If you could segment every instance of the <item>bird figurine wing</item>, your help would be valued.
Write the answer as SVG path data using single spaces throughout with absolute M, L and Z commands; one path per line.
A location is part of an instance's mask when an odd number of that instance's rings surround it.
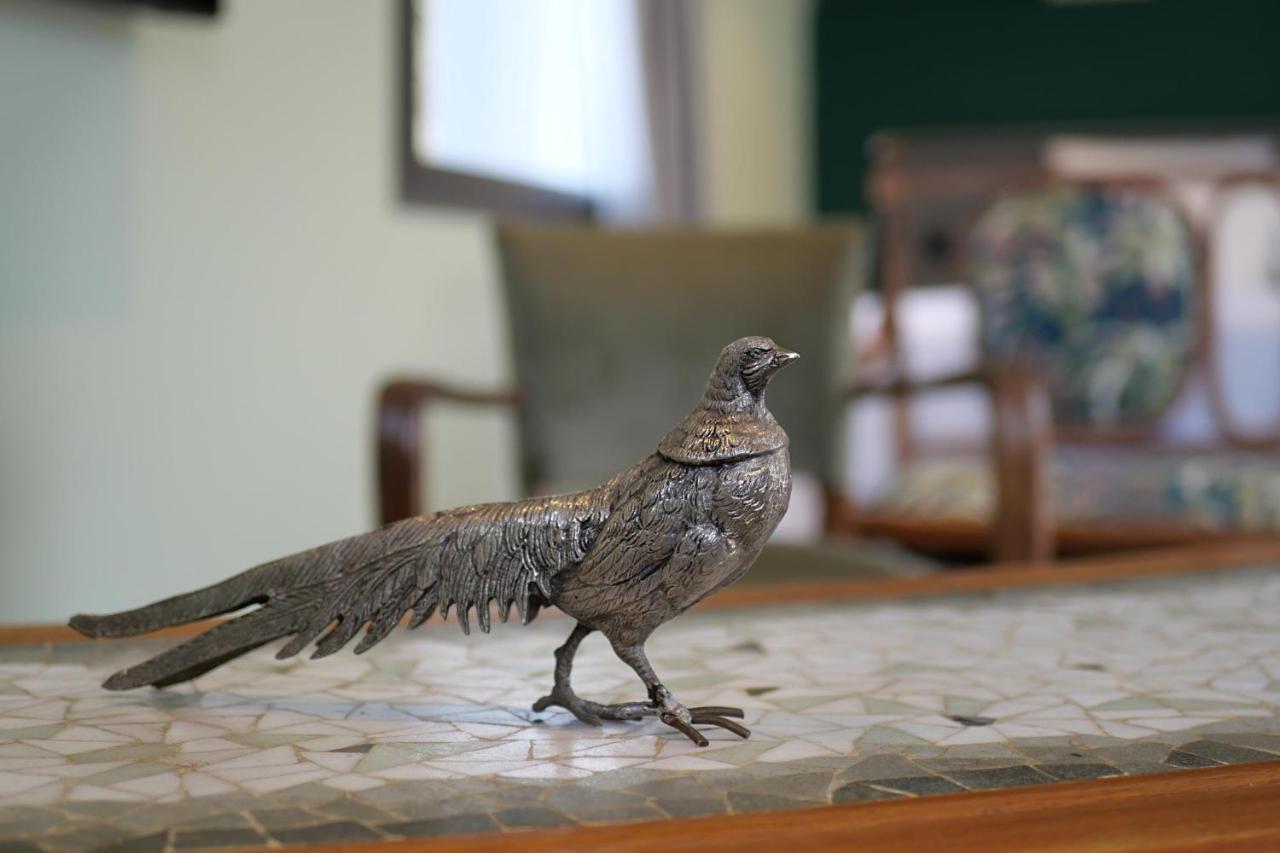
M 401 521 L 371 533 L 335 542 L 258 566 L 218 584 L 130 611 L 105 616 L 77 615 L 70 625 L 92 638 L 129 636 L 259 606 L 136 666 L 115 674 L 103 685 L 110 689 L 128 689 L 145 685 L 164 686 L 192 679 L 227 661 L 274 640 L 291 637 L 276 656 L 282 659 L 298 653 L 316 640 L 315 658 L 339 651 L 366 625 L 368 630 L 354 651 L 362 653 L 387 635 L 412 611 L 411 628 L 419 625 L 438 609 L 444 616 L 455 607 L 460 624 L 469 633 L 469 611 L 474 608 L 482 631 L 490 629 L 490 602 L 496 603 L 503 622 L 514 605 L 523 623 L 550 601 L 549 580 L 590 551 L 609 513 L 614 480 L 599 488 L 570 495 L 534 498 L 511 503 L 478 505 Z

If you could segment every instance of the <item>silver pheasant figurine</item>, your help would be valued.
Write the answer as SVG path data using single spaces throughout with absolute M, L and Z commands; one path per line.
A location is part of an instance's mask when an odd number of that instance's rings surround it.
M 108 678 L 103 687 L 114 690 L 170 685 L 191 679 L 263 645 L 288 636 L 277 658 L 292 657 L 317 640 L 312 658 L 333 654 L 365 627 L 357 654 L 378 643 L 411 612 L 410 628 L 452 608 L 467 634 L 472 609 L 482 631 L 490 630 L 491 603 L 505 622 L 513 605 L 525 624 L 545 605 L 555 605 L 578 622 L 557 653 L 553 690 L 532 706 L 537 711 L 560 705 L 588 724 L 656 716 L 703 747 L 708 741 L 694 726 L 713 724 L 747 738 L 740 708 L 683 706 L 661 682 L 646 657 L 644 643 L 656 628 L 745 575 L 787 509 L 792 488 L 787 436 L 765 405 L 765 389 L 775 373 L 799 357 L 764 337 L 745 337 L 723 348 L 699 405 L 661 441 L 656 452 L 596 488 L 572 494 L 466 507 L 400 521 L 385 528 L 269 562 L 215 585 L 123 613 L 73 616 L 70 626 L 90 637 L 130 636 L 254 607 L 194 638 Z M 573 660 L 581 641 L 598 630 L 647 686 L 648 701 L 603 705 L 576 696 L 569 683 Z

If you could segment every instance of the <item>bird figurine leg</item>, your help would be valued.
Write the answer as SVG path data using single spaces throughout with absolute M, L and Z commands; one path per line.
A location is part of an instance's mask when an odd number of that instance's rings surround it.
M 713 725 L 730 731 L 744 739 L 749 737 L 750 730 L 726 717 L 744 718 L 744 712 L 738 708 L 719 706 L 703 706 L 689 708 L 676 701 L 668 689 L 660 682 L 645 655 L 643 643 L 628 645 L 614 643 L 615 653 L 636 672 L 648 689 L 650 700 L 646 713 L 656 714 L 663 723 L 680 731 L 698 746 L 703 747 L 708 745 L 708 740 L 693 726 L 698 725 Z
M 750 733 L 747 728 L 725 717 L 744 717 L 742 709 L 719 706 L 688 708 L 676 701 L 668 689 L 661 684 L 648 661 L 641 644 L 625 646 L 615 644 L 614 648 L 619 657 L 636 671 L 648 689 L 650 701 L 604 704 L 583 699 L 575 694 L 570 685 L 572 663 L 580 643 L 594 630 L 579 623 L 562 646 L 555 651 L 556 662 L 553 691 L 533 704 L 532 709 L 539 713 L 552 706 L 563 707 L 584 723 L 600 726 L 603 720 L 636 721 L 648 716 L 656 716 L 664 723 L 680 731 L 699 746 L 708 746 L 708 740 L 693 727 L 702 724 L 720 726 L 746 739 Z
M 582 699 L 575 694 L 570 685 L 570 677 L 573 660 L 581 641 L 594 630 L 579 623 L 565 642 L 555 651 L 556 664 L 554 672 L 554 685 L 551 693 L 541 698 L 533 704 L 532 709 L 539 712 L 551 706 L 558 706 L 570 711 L 582 722 L 598 726 L 602 724 L 602 720 L 638 720 L 655 711 L 647 703 L 639 702 L 606 705 Z

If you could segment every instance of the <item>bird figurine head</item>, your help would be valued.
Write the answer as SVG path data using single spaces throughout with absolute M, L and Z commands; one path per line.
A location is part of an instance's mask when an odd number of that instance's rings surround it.
M 723 348 L 708 383 L 707 394 L 720 401 L 750 404 L 762 400 L 769 381 L 776 373 L 799 358 L 797 353 L 779 346 L 770 338 L 762 336 L 750 336 L 740 338 Z
M 702 399 L 692 412 L 663 438 L 658 450 L 661 455 L 674 461 L 693 465 L 718 464 L 775 451 L 789 444 L 787 437 L 765 405 L 765 390 L 772 376 L 799 357 L 796 353 L 781 347 L 768 337 L 752 336 L 738 339 L 723 349 L 710 376 Z

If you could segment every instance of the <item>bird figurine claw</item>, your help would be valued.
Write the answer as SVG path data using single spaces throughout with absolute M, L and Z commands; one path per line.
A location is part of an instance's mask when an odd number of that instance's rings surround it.
M 410 628 L 454 607 L 464 632 L 469 633 L 471 610 L 485 633 L 490 627 L 492 603 L 505 623 L 513 606 L 525 624 L 544 606 L 555 605 L 578 622 L 566 642 L 555 651 L 554 689 L 532 705 L 536 712 L 557 705 L 587 724 L 655 717 L 703 747 L 709 742 L 696 726 L 716 726 L 746 739 L 742 709 L 718 706 L 686 707 L 661 683 L 645 655 L 644 643 L 656 628 L 745 575 L 788 508 L 791 486 L 787 436 L 764 404 L 770 378 L 799 357 L 765 337 L 745 337 L 723 348 L 699 404 L 661 440 L 656 452 L 596 488 L 571 494 L 457 508 L 397 522 L 381 529 L 266 563 L 212 586 L 119 614 L 73 616 L 70 625 L 90 638 L 130 636 L 254 607 L 151 659 L 112 675 L 103 686 L 115 690 L 185 682 L 269 642 L 290 638 L 276 654 L 282 660 L 317 642 L 312 658 L 333 654 L 365 628 L 355 653 L 370 649 L 411 613 Z M 573 660 L 582 639 L 599 630 L 647 687 L 648 701 L 604 705 L 579 698 L 569 685 Z

